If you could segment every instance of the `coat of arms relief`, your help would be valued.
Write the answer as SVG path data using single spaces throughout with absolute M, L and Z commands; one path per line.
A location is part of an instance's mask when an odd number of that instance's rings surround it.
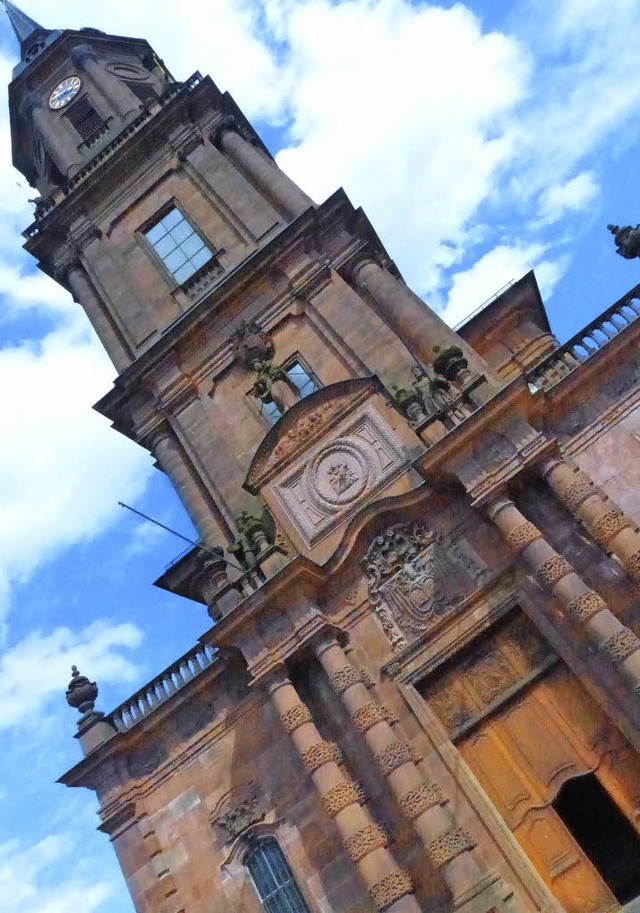
M 369 587 L 369 599 L 394 650 L 399 652 L 448 614 L 487 572 L 479 559 L 475 561 L 467 548 L 463 557 L 458 544 L 454 545 L 419 521 L 394 525 L 383 534 L 375 538 L 363 560 Z

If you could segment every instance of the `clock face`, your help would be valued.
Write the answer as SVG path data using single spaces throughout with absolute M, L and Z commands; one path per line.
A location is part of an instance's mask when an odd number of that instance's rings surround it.
M 57 110 L 69 104 L 76 96 L 80 90 L 82 84 L 79 76 L 71 76 L 62 81 L 59 85 L 55 87 L 51 93 L 49 100 L 49 104 L 52 109 Z

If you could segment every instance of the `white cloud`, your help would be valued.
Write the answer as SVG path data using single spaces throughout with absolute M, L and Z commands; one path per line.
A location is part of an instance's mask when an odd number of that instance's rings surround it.
M 42 712 L 48 701 L 54 697 L 58 703 L 71 676 L 71 665 L 77 665 L 81 673 L 85 672 L 100 683 L 115 683 L 136 680 L 137 668 L 125 652 L 138 648 L 142 640 L 142 632 L 132 624 L 112 625 L 103 621 L 99 621 L 78 632 L 62 626 L 47 635 L 35 631 L 0 655 L 0 729 L 29 723 Z
M 551 185 L 541 196 L 540 207 L 541 219 L 545 222 L 555 222 L 562 218 L 569 211 L 579 212 L 587 208 L 593 202 L 599 191 L 599 187 L 591 172 L 583 172 L 564 183 Z
M 23 849 L 18 840 L 0 844 L 0 895 L 11 909 L 12 913 L 68 913 L 73 910 L 91 913 L 99 908 L 112 894 L 112 885 L 98 877 L 91 879 L 74 875 L 80 861 L 78 849 L 68 835 L 50 835 L 35 845 Z M 53 866 L 57 870 L 55 887 L 46 883 Z M 61 872 L 62 867 L 68 871 L 67 877 Z

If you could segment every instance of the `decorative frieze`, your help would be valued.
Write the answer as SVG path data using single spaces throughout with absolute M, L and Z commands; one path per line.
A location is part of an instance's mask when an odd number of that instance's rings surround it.
M 592 494 L 596 493 L 594 486 L 584 478 L 579 478 L 569 485 L 560 492 L 560 496 L 565 505 L 570 511 L 575 512 L 582 503 Z
M 431 843 L 429 845 L 427 850 L 432 861 L 437 868 L 441 868 L 465 852 L 474 848 L 476 844 L 468 832 L 459 828 L 454 828 L 442 834 Z
M 619 665 L 640 648 L 640 640 L 632 631 L 627 628 L 623 628 L 602 642 L 599 647 L 600 651 L 610 659 L 614 665 Z
M 344 844 L 347 852 L 352 861 L 356 863 L 370 853 L 377 849 L 387 846 L 388 842 L 388 837 L 378 825 L 374 824 L 369 824 L 345 839 Z
M 344 782 L 338 784 L 330 789 L 321 797 L 326 810 L 330 817 L 334 818 L 344 809 L 353 804 L 360 804 L 358 794 L 354 785 L 350 783 Z
M 562 579 L 569 574 L 573 572 L 573 568 L 569 562 L 561 556 L 557 555 L 553 555 L 536 568 L 535 573 L 538 582 L 542 585 L 552 588 Z
M 422 783 L 421 785 L 410 790 L 401 797 L 400 802 L 403 811 L 412 822 L 425 812 L 437 805 L 444 804 L 444 797 L 441 788 L 436 784 L 432 784 Z
M 609 544 L 614 537 L 624 529 L 633 526 L 631 522 L 619 509 L 615 509 L 608 512 L 603 515 L 591 525 L 590 530 L 595 539 L 602 548 L 607 549 Z
M 525 521 L 512 529 L 506 536 L 507 544 L 518 553 L 533 542 L 542 538 L 542 534 L 538 528 L 531 522 Z
M 301 754 L 301 758 L 306 772 L 311 774 L 326 764 L 332 762 L 339 764 L 342 762 L 342 754 L 339 748 L 335 742 L 322 741 L 308 749 Z
M 354 712 L 351 718 L 354 726 L 360 733 L 364 734 L 377 724 L 385 721 L 385 716 L 380 706 L 375 701 L 371 701 Z
M 332 674 L 330 680 L 332 686 L 339 696 L 351 687 L 357 684 L 362 684 L 363 680 L 360 672 L 352 666 L 348 665 Z
M 400 767 L 413 761 L 412 746 L 407 742 L 394 742 L 375 754 L 375 759 L 385 776 L 387 776 Z
M 589 590 L 567 604 L 566 609 L 567 614 L 579 623 L 584 623 L 601 611 L 607 608 L 605 601 L 596 593 L 591 590 Z
M 403 897 L 413 892 L 413 888 L 410 876 L 402 869 L 398 868 L 385 876 L 371 887 L 369 891 L 380 913 L 382 913 Z
M 303 702 L 293 706 L 280 715 L 280 720 L 286 732 L 290 734 L 306 723 L 312 722 L 312 718 L 308 708 Z

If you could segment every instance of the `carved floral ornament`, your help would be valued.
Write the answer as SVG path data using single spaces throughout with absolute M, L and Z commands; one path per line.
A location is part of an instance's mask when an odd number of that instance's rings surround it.
M 219 803 L 212 818 L 212 824 L 224 842 L 228 842 L 235 839 L 248 828 L 264 819 L 265 815 L 264 801 L 260 788 L 256 782 L 251 781 L 241 786 L 228 792 Z
M 411 523 L 400 523 L 391 527 L 382 535 L 377 536 L 367 552 L 363 561 L 368 578 L 370 592 L 380 586 L 386 579 L 405 566 L 435 540 L 435 534 L 419 521 Z

